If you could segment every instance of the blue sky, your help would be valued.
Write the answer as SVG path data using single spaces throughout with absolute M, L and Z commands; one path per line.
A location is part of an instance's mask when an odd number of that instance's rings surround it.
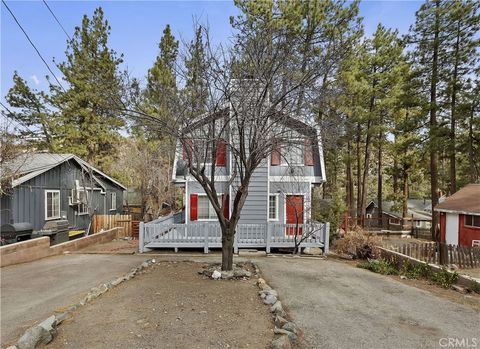
M 109 46 L 124 55 L 125 65 L 133 76 L 141 78 L 152 64 L 158 52 L 158 43 L 165 25 L 170 24 L 176 37 L 189 41 L 192 36 L 192 20 L 196 17 L 202 22 L 208 21 L 213 39 L 217 42 L 226 42 L 231 34 L 229 16 L 237 13 L 232 1 L 47 1 L 69 34 L 73 33 L 74 27 L 80 25 L 83 14 L 91 15 L 96 7 L 101 5 L 112 28 Z M 47 89 L 45 77 L 48 73 L 47 69 L 28 42 L 2 3 L 1 8 L 1 52 L 0 57 L 1 97 L 2 101 L 12 83 L 12 76 L 15 69 L 34 88 Z M 67 38 L 42 1 L 6 1 L 8 5 L 57 76 L 61 75 L 52 60 L 60 61 L 64 59 Z M 422 1 L 363 1 L 360 6 L 360 13 L 364 20 L 366 35 L 370 35 L 379 23 L 392 28 L 396 28 L 402 33 L 406 33 L 409 27 L 414 21 L 415 12 L 421 5 Z

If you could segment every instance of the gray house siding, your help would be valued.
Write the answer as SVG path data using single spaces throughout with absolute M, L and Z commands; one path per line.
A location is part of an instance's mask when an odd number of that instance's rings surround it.
M 45 223 L 45 190 L 60 190 L 60 216 L 68 218 L 70 228 L 87 229 L 89 222 L 89 214 L 79 214 L 75 207 L 69 205 L 69 196 L 71 196 L 71 190 L 75 188 L 75 181 L 78 180 L 82 183 L 82 173 L 80 165 L 74 160 L 69 160 L 13 188 L 11 195 L 2 197 L 2 219 L 1 224 L 12 222 L 30 222 L 33 226 L 33 230 L 41 230 Z M 90 202 L 96 214 L 105 214 L 122 213 L 123 189 L 108 181 L 103 181 L 107 194 L 103 194 L 104 189 L 99 186 L 97 182 L 94 184 Z M 110 198 L 110 192 L 116 192 L 116 211 L 109 211 L 105 209 L 105 204 Z M 9 208 L 9 211 L 4 211 L 4 207 Z M 90 181 L 86 181 L 89 183 L 84 186 L 90 186 Z
M 258 223 L 267 223 L 268 189 L 268 167 L 266 163 L 261 165 L 253 172 L 248 191 L 248 195 L 243 208 L 241 212 L 241 216 L 239 222 L 240 224 L 251 223 L 253 224 Z

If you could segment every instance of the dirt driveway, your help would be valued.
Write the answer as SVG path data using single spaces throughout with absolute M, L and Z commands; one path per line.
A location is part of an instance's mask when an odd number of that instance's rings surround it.
M 274 257 L 256 259 L 267 282 L 279 292 L 279 296 L 286 305 L 297 324 L 304 330 L 305 339 L 315 348 L 440 348 L 440 338 L 456 338 L 470 340 L 475 337 L 480 344 L 480 313 L 474 310 L 389 278 L 347 265 L 341 262 L 330 260 L 298 259 Z
M 30 326 L 36 321 L 42 320 L 52 314 L 52 310 L 72 304 L 78 301 L 91 288 L 103 282 L 110 281 L 116 276 L 122 275 L 148 258 L 148 256 L 96 255 L 65 255 L 56 257 L 47 258 L 32 262 L 0 268 L 1 294 L 1 315 L 0 322 L 2 347 L 11 340 L 15 340 Z
M 246 280 L 226 280 L 214 281 L 201 276 L 197 272 L 203 263 L 173 261 L 157 263 L 143 274 L 113 289 L 74 313 L 72 319 L 67 321 L 59 327 L 58 336 L 47 348 L 64 348 L 145 348 L 267 348 L 273 337 L 273 325 L 270 319 L 269 308 L 263 304 L 257 294 L 256 279 Z

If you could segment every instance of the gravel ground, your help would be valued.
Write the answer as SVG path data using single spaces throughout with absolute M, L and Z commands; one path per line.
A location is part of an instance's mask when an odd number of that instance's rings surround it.
M 480 344 L 480 312 L 476 310 L 403 283 L 396 280 L 336 261 L 277 257 L 257 259 L 262 274 L 269 284 L 278 291 L 281 298 L 295 321 L 304 331 L 305 338 L 313 348 L 416 348 L 441 348 L 440 338 L 450 338 L 469 339 L 471 344 L 474 337 Z M 449 290 L 460 298 L 465 296 Z
M 216 348 L 268 348 L 273 336 L 273 325 L 270 319 L 269 308 L 263 304 L 257 294 L 258 290 L 255 285 L 255 279 L 230 281 L 231 280 L 214 281 L 198 275 L 202 263 L 186 262 L 162 262 L 149 269 L 146 273 L 118 286 L 74 313 L 73 318 L 68 320 L 59 327 L 58 336 L 47 348 Z

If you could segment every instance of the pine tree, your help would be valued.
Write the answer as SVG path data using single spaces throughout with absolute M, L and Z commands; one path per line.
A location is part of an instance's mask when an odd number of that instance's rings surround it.
M 146 107 L 153 116 L 161 119 L 165 122 L 173 117 L 172 112 L 172 107 L 177 95 L 177 89 L 175 68 L 178 52 L 178 42 L 172 34 L 168 23 L 163 32 L 159 45 L 160 51 L 156 58 L 154 65 L 148 70 L 147 79 L 147 85 L 145 91 L 145 97 Z M 149 137 L 158 138 L 158 135 L 148 135 Z
M 21 124 L 22 126 L 21 136 L 28 140 L 31 146 L 39 150 L 48 150 L 52 152 L 56 150 L 56 132 L 58 121 L 58 113 L 53 112 L 49 103 L 49 98 L 47 94 L 41 91 L 32 90 L 28 85 L 26 81 L 20 77 L 15 70 L 13 78 L 14 86 L 10 88 L 6 96 L 6 100 L 11 107 L 15 108 L 9 116 Z
M 118 132 L 124 123 L 118 105 L 122 97 L 122 84 L 119 66 L 123 61 L 122 56 L 118 57 L 116 53 L 108 47 L 108 39 L 111 29 L 101 8 L 97 8 L 91 18 L 84 16 L 81 27 L 77 27 L 72 38 L 68 43 L 66 54 L 66 61 L 58 64 L 68 84 L 68 90 L 64 91 L 57 88 L 53 95 L 53 100 L 61 111 L 63 122 L 60 126 L 59 133 L 62 138 L 61 150 L 67 152 L 71 152 L 84 158 L 89 162 L 105 170 L 114 158 L 119 136 Z

